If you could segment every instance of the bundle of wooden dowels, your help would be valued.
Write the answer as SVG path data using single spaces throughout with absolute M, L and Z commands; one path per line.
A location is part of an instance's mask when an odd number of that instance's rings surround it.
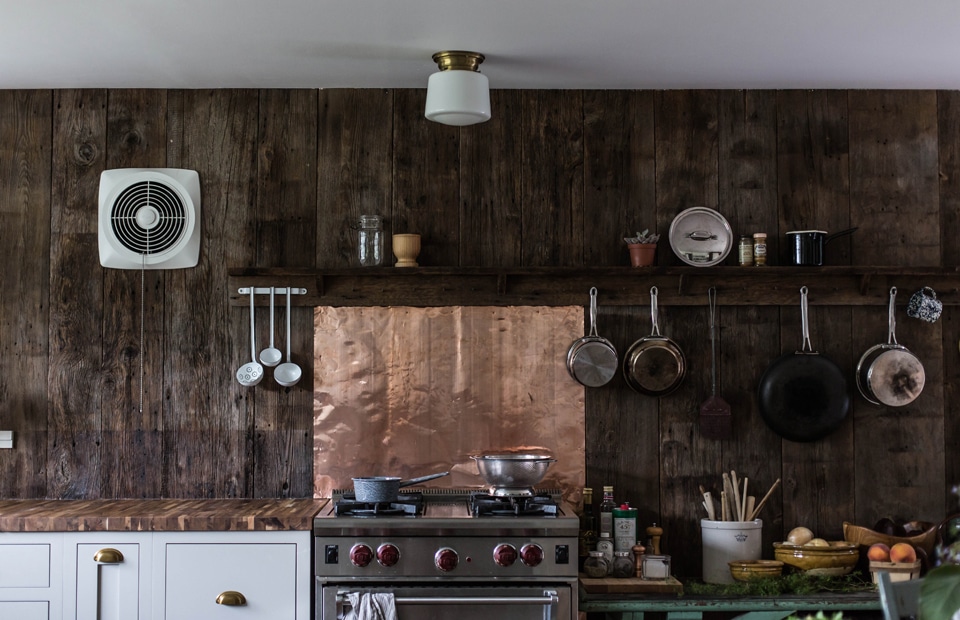
M 720 510 L 718 515 L 712 493 L 700 485 L 699 489 L 702 496 L 702 504 L 709 520 L 736 521 L 752 521 L 756 518 L 773 492 L 780 483 L 779 478 L 773 483 L 761 500 L 757 504 L 755 496 L 748 494 L 749 480 L 746 476 L 739 480 L 735 470 L 731 470 L 728 475 L 725 471 L 722 475 L 723 481 L 723 489 L 720 494 Z

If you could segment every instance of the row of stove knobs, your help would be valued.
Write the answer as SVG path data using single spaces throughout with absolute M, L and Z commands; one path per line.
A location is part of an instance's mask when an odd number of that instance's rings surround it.
M 522 546 L 518 552 L 515 546 L 507 543 L 501 543 L 494 549 L 493 559 L 496 564 L 503 567 L 508 567 L 514 564 L 519 557 L 521 563 L 529 567 L 537 567 L 543 560 L 544 554 L 542 548 L 537 544 L 529 543 Z M 453 570 L 459 564 L 459 556 L 453 548 L 444 547 L 435 552 L 434 563 L 439 570 L 446 572 Z M 399 550 L 395 545 L 387 543 L 379 546 L 375 556 L 379 564 L 385 567 L 395 566 L 399 560 L 400 554 Z M 368 545 L 360 543 L 353 546 L 350 551 L 350 560 L 355 566 L 363 568 L 369 565 L 374 557 L 374 553 Z

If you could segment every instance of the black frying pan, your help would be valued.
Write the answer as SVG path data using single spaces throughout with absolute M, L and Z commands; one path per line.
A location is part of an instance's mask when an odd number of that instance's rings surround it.
M 807 286 L 801 287 L 801 314 L 803 335 L 802 350 L 782 356 L 773 362 L 764 373 L 760 381 L 758 393 L 758 402 L 761 415 L 768 426 L 781 437 L 795 442 L 806 442 L 818 440 L 828 435 L 839 427 L 847 416 L 850 406 L 850 396 L 844 374 L 834 362 L 813 350 L 810 344 L 807 309 Z

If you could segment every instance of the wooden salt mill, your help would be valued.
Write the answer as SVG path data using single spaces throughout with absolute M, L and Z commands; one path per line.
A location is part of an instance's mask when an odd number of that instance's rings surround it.
M 635 564 L 635 575 L 638 579 L 642 577 L 642 572 L 643 558 L 645 550 L 643 545 L 638 544 L 631 547 L 634 554 Z
M 647 527 L 645 531 L 652 544 L 652 551 L 654 555 L 661 555 L 660 544 L 660 540 L 663 533 L 663 529 L 657 526 L 655 522 L 651 526 Z

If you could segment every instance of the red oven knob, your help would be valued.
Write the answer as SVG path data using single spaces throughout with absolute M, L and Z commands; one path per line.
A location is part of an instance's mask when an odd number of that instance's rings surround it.
M 445 572 L 448 572 L 454 569 L 458 563 L 458 555 L 455 550 L 448 547 L 445 547 L 438 550 L 435 555 L 435 564 L 438 569 Z
M 370 563 L 373 558 L 373 553 L 370 547 L 364 544 L 356 544 L 351 549 L 349 554 L 352 564 L 358 567 L 365 567 L 370 564 Z
M 508 544 L 499 544 L 495 549 L 493 555 L 495 563 L 500 566 L 505 567 L 513 565 L 518 556 L 516 548 L 512 545 Z
M 536 544 L 526 544 L 521 548 L 520 553 L 521 560 L 524 565 L 531 567 L 537 567 L 543 560 L 544 556 L 542 548 Z
M 379 563 L 385 567 L 391 567 L 397 564 L 400 556 L 398 548 L 395 545 L 387 543 L 389 544 L 383 544 L 378 547 L 376 556 Z

